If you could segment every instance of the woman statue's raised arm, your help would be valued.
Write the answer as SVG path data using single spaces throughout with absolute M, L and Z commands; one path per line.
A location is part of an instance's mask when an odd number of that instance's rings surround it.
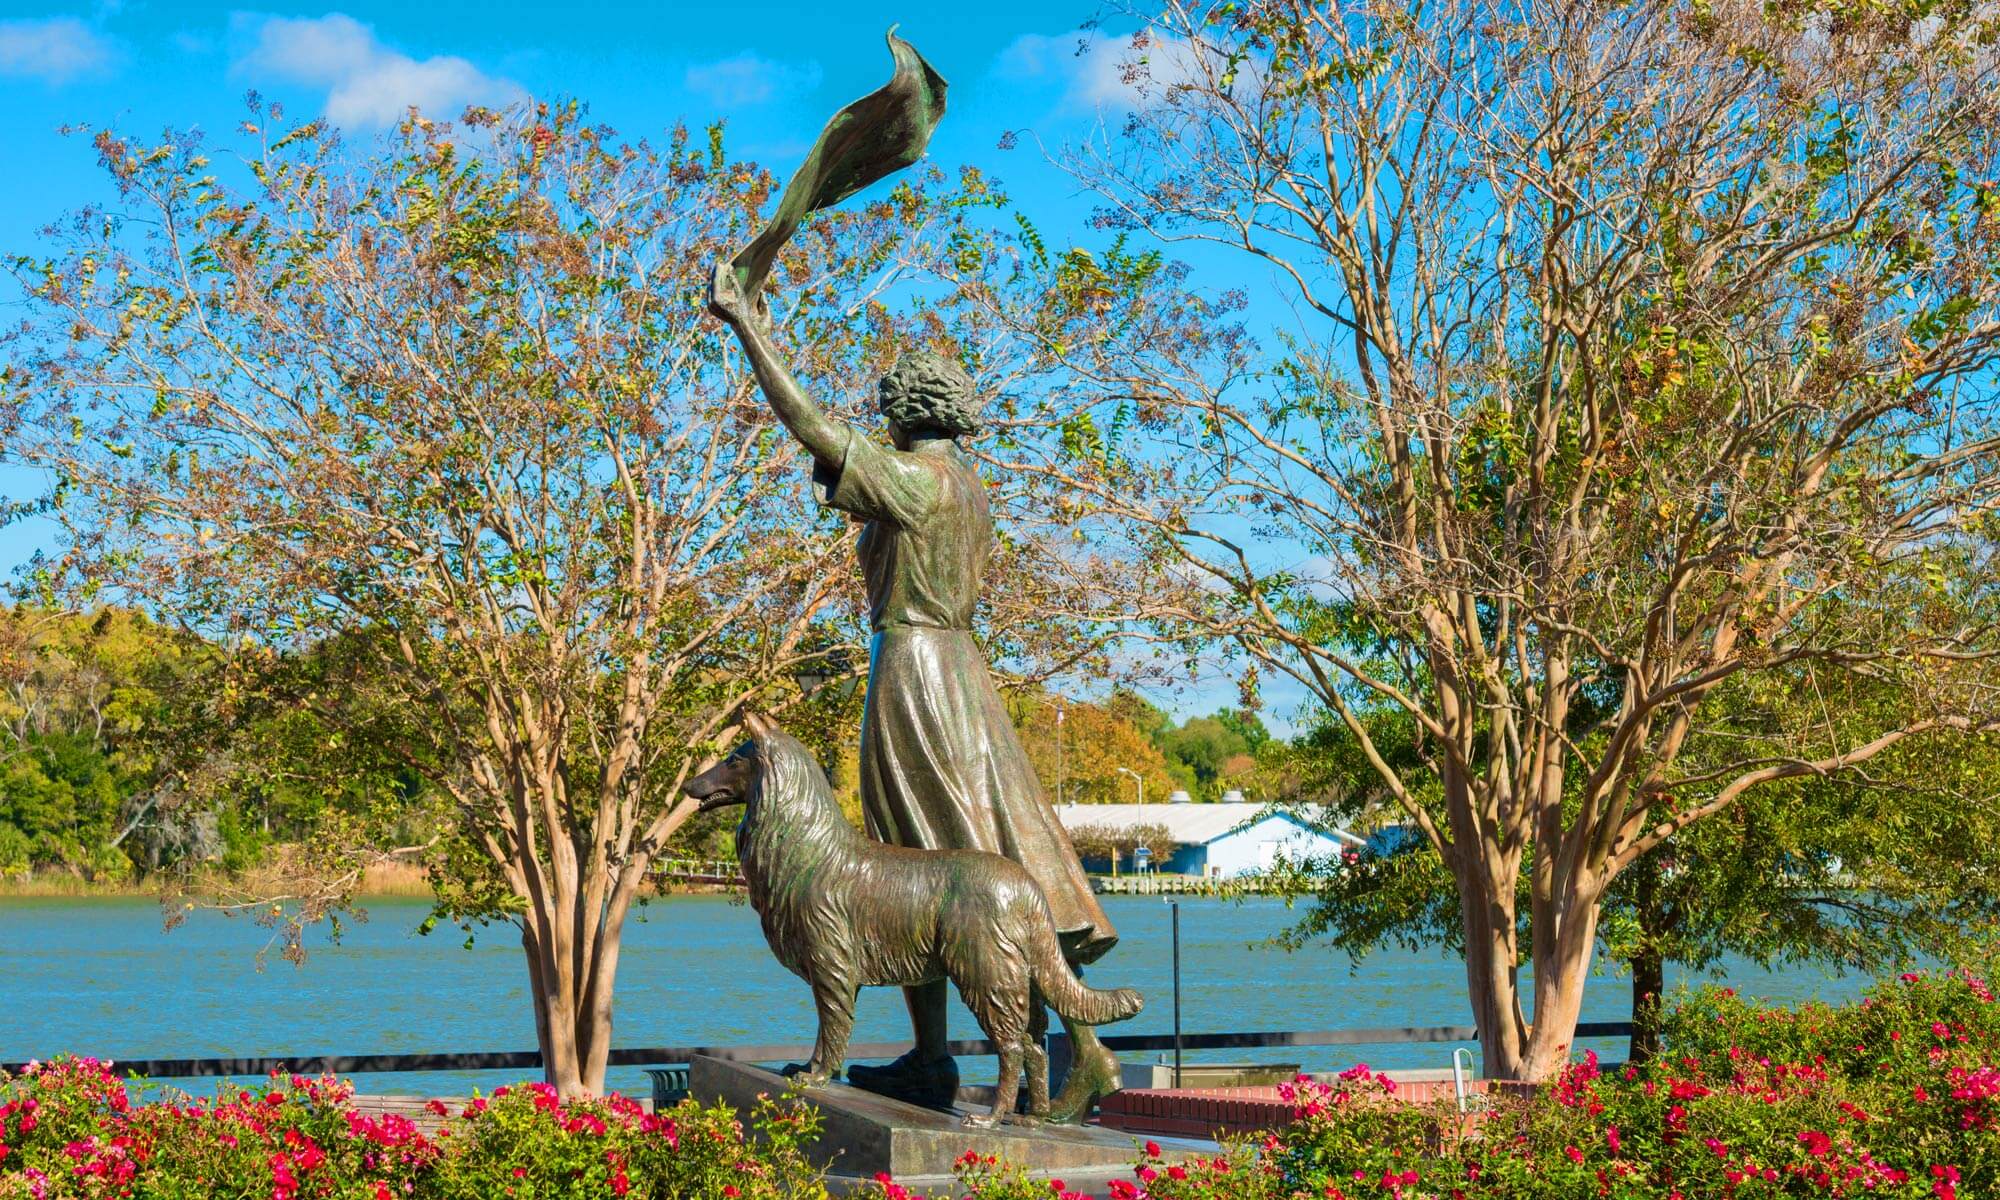
M 743 294 L 734 269 L 728 261 L 717 262 L 712 275 L 708 309 L 732 328 L 753 368 L 756 379 L 775 414 L 819 463 L 836 470 L 841 466 L 848 446 L 849 429 L 826 415 L 797 382 L 771 341 L 769 330 Z

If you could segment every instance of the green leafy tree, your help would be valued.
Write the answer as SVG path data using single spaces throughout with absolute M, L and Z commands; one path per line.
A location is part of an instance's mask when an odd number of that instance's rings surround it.
M 155 624 L 139 613 L 109 608 L 90 613 L 21 606 L 0 611 L 0 808 L 0 871 L 19 873 L 45 868 L 119 880 L 140 865 L 159 866 L 161 846 L 153 805 L 159 774 L 159 742 L 152 736 L 185 679 L 204 670 L 214 656 L 197 640 Z
M 1864 772 L 1796 778 L 1753 790 L 1710 819 L 1692 824 L 1623 872 L 1606 895 L 1602 937 L 1606 952 L 1631 972 L 1634 1058 L 1657 1053 L 1667 963 L 1703 971 L 1734 954 L 1766 966 L 1804 962 L 1840 970 L 1881 973 L 1925 960 L 1967 962 L 2000 919 L 2000 810 L 1993 787 L 1996 747 L 1991 736 L 1931 736 L 1906 741 L 1876 757 Z M 1714 711 L 1736 717 L 1733 729 L 1710 731 L 1734 741 L 1769 734 L 1791 708 L 1791 722 L 1819 728 L 1796 736 L 1840 744 L 1883 720 L 1881 689 L 1827 691 L 1813 680 L 1804 679 L 1753 715 L 1744 696 L 1724 695 Z M 1691 744 L 1689 761 L 1720 757 L 1718 746 Z
M 1239 732 L 1217 717 L 1193 717 L 1161 735 L 1162 750 L 1173 760 L 1183 765 L 1206 794 L 1213 791 L 1228 760 L 1247 751 L 1248 747 Z
M 473 916 L 461 893 L 474 893 L 492 901 L 476 915 L 515 912 L 519 903 L 501 898 L 493 866 L 462 857 L 457 872 L 442 869 L 452 856 L 448 843 L 465 836 L 448 796 L 410 758 L 426 739 L 412 728 L 422 722 L 380 667 L 386 652 L 365 633 L 336 635 L 292 650 L 251 642 L 186 682 L 147 737 L 160 748 L 158 775 L 148 798 L 169 815 L 160 824 L 167 832 L 193 824 L 213 829 L 221 852 L 208 858 L 184 856 L 160 877 L 171 925 L 198 906 L 249 916 L 294 964 L 305 961 L 304 932 L 317 921 L 330 921 L 335 935 L 369 869 L 391 861 L 418 862 L 428 857 L 442 907 Z

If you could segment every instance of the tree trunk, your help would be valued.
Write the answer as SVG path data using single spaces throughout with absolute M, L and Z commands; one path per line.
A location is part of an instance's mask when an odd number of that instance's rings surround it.
M 1469 995 L 1482 1052 L 1485 1078 L 1517 1078 L 1526 1028 L 1520 1010 L 1511 887 L 1500 900 L 1474 866 L 1460 866 L 1457 870 L 1462 918 L 1466 934 L 1465 962 Z
M 1664 941 L 1670 922 L 1658 899 L 1662 870 L 1660 850 L 1642 856 L 1628 869 L 1634 873 L 1636 919 L 1640 935 L 1640 947 L 1630 961 L 1633 1029 L 1628 1054 L 1630 1062 L 1643 1063 L 1657 1056 L 1660 1050 L 1664 986 Z
M 1553 931 L 1535 928 L 1535 1008 L 1532 1029 L 1516 1078 L 1537 1083 L 1551 1077 L 1568 1064 L 1589 971 L 1599 911 L 1596 891 L 1573 888 L 1563 900 L 1559 926 Z
M 524 931 L 523 942 L 527 956 L 545 1079 L 565 1099 L 599 1095 L 603 1088 L 604 1058 L 610 1036 L 608 1002 L 602 1009 L 586 1003 L 574 971 L 560 971 L 553 952 L 531 928 Z M 603 1049 L 593 1055 L 595 1046 Z
M 545 1001 L 541 957 L 536 943 L 524 920 L 522 928 L 522 943 L 530 977 L 530 992 L 537 1036 L 537 1046 L 545 1066 L 555 1060 L 556 1054 L 552 1039 L 547 1005 Z
M 625 917 L 629 911 L 632 888 L 614 888 L 598 920 L 589 920 L 589 913 L 547 913 L 550 922 L 565 922 L 573 940 L 588 946 L 591 969 L 560 970 L 555 954 L 538 933 L 537 917 L 531 912 L 522 921 L 522 943 L 527 960 L 539 1048 L 542 1056 L 545 1080 L 565 1098 L 602 1095 L 613 1031 L 613 998 Z
M 1663 1012 L 1664 958 L 1656 949 L 1649 945 L 1631 961 L 1632 979 L 1632 1032 L 1629 1048 L 1629 1060 L 1635 1064 L 1649 1061 L 1658 1055 L 1661 1047 L 1661 1023 Z

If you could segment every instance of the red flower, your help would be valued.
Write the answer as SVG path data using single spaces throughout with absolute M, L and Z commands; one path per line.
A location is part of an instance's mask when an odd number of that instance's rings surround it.
M 1823 1157 L 1830 1152 L 1832 1145 L 1830 1137 L 1825 1133 L 1814 1130 L 1809 1130 L 1798 1133 L 1798 1140 L 1812 1157 Z
M 1934 1179 L 1933 1194 L 1940 1200 L 1956 1200 L 1956 1184 L 1960 1178 L 1960 1173 L 1956 1167 L 1948 1165 L 1933 1165 L 1930 1170 Z

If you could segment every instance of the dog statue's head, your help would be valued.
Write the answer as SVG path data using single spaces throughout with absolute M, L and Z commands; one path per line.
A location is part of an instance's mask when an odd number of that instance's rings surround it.
M 742 721 L 750 738 L 720 762 L 684 783 L 682 792 L 700 802 L 698 810 L 704 812 L 739 804 L 748 805 L 746 820 L 755 820 L 763 806 L 764 792 L 775 789 L 780 809 L 793 810 L 792 820 L 832 803 L 830 784 L 809 751 L 766 716 L 747 712 Z
M 730 754 L 707 770 L 686 781 L 682 789 L 686 795 L 699 801 L 698 811 L 704 812 L 750 801 L 761 775 L 762 755 L 760 743 L 769 737 L 775 726 L 761 715 L 749 713 L 744 716 L 744 725 L 751 737 Z

